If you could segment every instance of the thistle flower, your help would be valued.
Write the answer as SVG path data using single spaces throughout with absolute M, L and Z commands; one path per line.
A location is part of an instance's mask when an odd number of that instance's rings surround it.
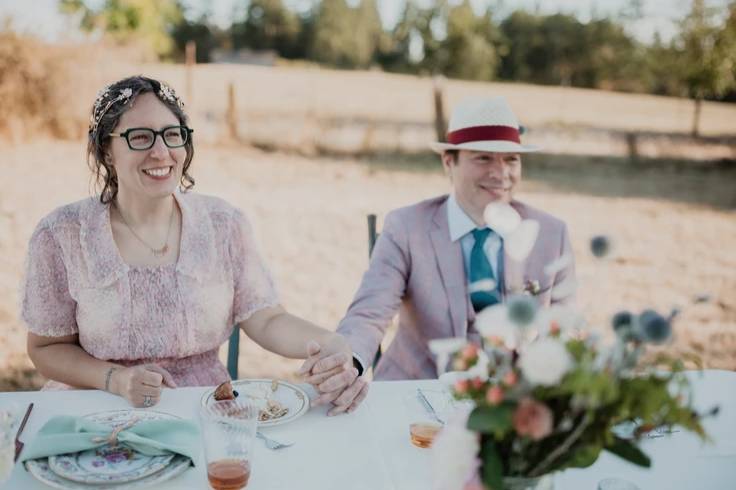
M 618 312 L 612 317 L 611 322 L 613 328 L 618 337 L 624 341 L 635 340 L 640 340 L 638 331 L 635 327 L 635 318 L 629 311 L 623 310 Z
M 609 254 L 611 247 L 611 241 L 607 236 L 599 235 L 592 238 L 590 244 L 591 251 L 594 256 L 598 258 L 602 258 Z
M 508 319 L 514 324 L 520 327 L 525 327 L 530 325 L 535 319 L 537 312 L 537 305 L 536 301 L 526 295 L 512 296 L 508 302 Z
M 670 338 L 672 331 L 670 322 L 654 310 L 645 310 L 639 315 L 637 323 L 639 333 L 644 340 L 655 344 L 660 344 L 664 343 Z

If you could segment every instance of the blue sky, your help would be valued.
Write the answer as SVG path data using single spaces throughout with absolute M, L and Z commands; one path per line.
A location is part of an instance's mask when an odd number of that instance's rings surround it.
M 14 28 L 21 31 L 33 33 L 50 40 L 56 40 L 69 35 L 74 29 L 68 19 L 58 13 L 58 0 L 0 0 L 0 18 L 12 17 Z M 630 0 L 471 0 L 474 7 L 479 13 L 490 5 L 495 6 L 500 17 L 516 8 L 531 10 L 539 9 L 543 13 L 553 13 L 560 12 L 573 14 L 585 22 L 592 16 L 614 15 L 628 4 Z M 641 40 L 648 42 L 653 38 L 655 32 L 659 32 L 664 39 L 669 39 L 675 32 L 674 21 L 683 16 L 689 9 L 690 0 L 643 0 L 643 18 L 628 25 L 629 31 Z M 214 17 L 219 24 L 224 25 L 231 21 L 234 8 L 245 0 L 184 0 L 195 11 L 204 9 L 206 5 L 213 5 Z M 403 10 L 404 0 L 377 0 L 384 25 L 389 28 L 394 25 Z M 298 9 L 308 9 L 314 0 L 284 0 L 286 4 Z M 728 0 L 707 0 L 707 5 L 722 6 L 727 5 Z M 105 0 L 89 0 L 90 4 L 101 4 Z

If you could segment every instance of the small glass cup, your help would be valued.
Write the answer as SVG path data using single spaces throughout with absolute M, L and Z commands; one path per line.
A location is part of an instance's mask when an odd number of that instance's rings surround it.
M 409 424 L 409 430 L 410 442 L 417 447 L 422 448 L 426 448 L 431 447 L 434 439 L 444 426 L 451 401 L 446 393 L 432 390 L 426 390 L 422 389 L 420 394 L 420 390 L 414 390 L 403 397 L 404 406 Z M 428 409 L 421 395 L 425 398 L 426 402 L 434 409 L 434 414 Z
M 234 400 L 213 401 L 200 409 L 200 417 L 208 479 L 211 487 L 215 490 L 238 490 L 246 487 L 252 471 L 253 455 L 260 405 L 254 400 L 242 396 Z
M 14 467 L 15 446 L 14 438 L 24 413 L 21 405 L 14 402 L 0 408 L 0 488 L 9 477 Z

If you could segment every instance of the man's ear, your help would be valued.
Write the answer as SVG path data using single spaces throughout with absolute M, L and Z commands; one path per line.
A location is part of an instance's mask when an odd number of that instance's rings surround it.
M 451 177 L 451 169 L 455 162 L 455 158 L 453 154 L 446 151 L 442 153 L 441 158 L 445 174 Z

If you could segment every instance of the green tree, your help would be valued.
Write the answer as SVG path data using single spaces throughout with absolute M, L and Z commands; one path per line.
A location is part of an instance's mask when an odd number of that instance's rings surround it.
M 187 42 L 192 40 L 196 45 L 196 61 L 199 63 L 206 63 L 210 61 L 213 49 L 225 45 L 228 37 L 224 31 L 212 25 L 207 16 L 205 14 L 197 20 L 190 21 L 185 18 L 178 24 L 173 27 L 172 36 L 176 46 L 177 58 L 183 59 Z
M 285 7 L 282 0 L 249 0 L 245 21 L 233 24 L 231 32 L 234 47 L 238 48 L 246 46 L 258 50 L 274 50 L 281 56 L 287 58 L 295 58 L 304 54 L 304 50 L 300 49 L 299 45 L 301 26 L 299 19 L 296 14 Z
M 122 43 L 139 42 L 153 53 L 160 58 L 171 58 L 175 53 L 175 44 L 172 34 L 175 27 L 181 23 L 183 18 L 183 10 L 180 4 L 175 0 L 161 0 L 154 2 L 146 0 L 107 0 L 99 8 L 91 8 L 82 0 L 61 0 L 60 7 L 61 12 L 71 14 L 81 13 L 80 27 L 86 31 L 101 30 L 118 42 Z
M 383 42 L 379 43 L 378 50 L 376 54 L 376 60 L 384 70 L 397 72 L 408 73 L 415 72 L 417 68 L 411 58 L 410 49 L 412 36 L 419 36 L 416 27 L 419 10 L 412 0 L 407 0 L 401 17 L 393 29 L 390 34 L 386 35 Z
M 541 19 L 536 15 L 520 10 L 513 12 L 501 22 L 500 29 L 504 40 L 504 44 L 507 48 L 505 53 L 501 58 L 499 73 L 500 78 L 508 80 L 523 81 L 531 81 L 535 78 L 540 78 L 537 73 L 540 69 L 535 59 L 543 60 L 545 56 L 544 51 L 544 41 L 540 29 Z
M 497 30 L 489 10 L 481 17 L 476 16 L 468 0 L 463 0 L 463 2 L 449 10 L 447 18 L 447 36 L 441 44 L 443 64 L 443 73 L 449 77 L 477 80 L 490 80 L 494 78 L 499 64 L 499 58 L 494 41 L 498 40 Z
M 310 58 L 320 62 L 344 68 L 353 68 L 356 64 L 353 48 L 353 29 L 351 25 L 351 10 L 344 0 L 322 0 L 318 6 L 313 28 L 313 39 L 310 54 Z
M 704 0 L 694 0 L 690 12 L 680 23 L 681 30 L 676 42 L 680 53 L 680 72 L 688 92 L 688 96 L 694 100 L 694 108 L 692 134 L 697 137 L 699 131 L 701 107 L 703 99 L 724 96 L 736 83 L 734 76 L 734 66 L 736 62 L 736 35 L 734 31 L 734 3 L 729 6 L 729 14 L 723 26 L 718 26 L 714 19 L 718 11 L 706 6 Z
M 380 15 L 377 7 L 376 0 L 361 0 L 352 15 L 354 19 L 354 36 L 355 60 L 358 67 L 366 68 L 373 64 L 376 59 L 378 52 L 386 47 L 388 42 L 381 21 Z

